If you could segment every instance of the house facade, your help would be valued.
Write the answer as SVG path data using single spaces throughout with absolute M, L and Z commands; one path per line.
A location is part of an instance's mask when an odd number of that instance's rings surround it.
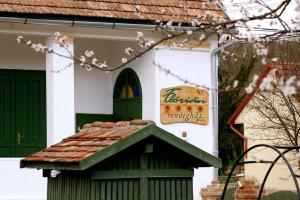
M 273 88 L 274 92 L 267 92 L 262 89 L 262 85 L 266 85 L 264 81 L 268 79 L 275 83 L 280 84 L 280 79 L 287 81 L 290 77 L 294 77 L 299 80 L 299 63 L 279 62 L 270 62 L 266 67 L 256 82 L 256 85 L 253 91 L 245 96 L 232 116 L 229 121 L 230 128 L 244 139 L 244 151 L 256 145 L 262 144 L 284 146 L 294 146 L 285 130 L 289 130 L 291 137 L 294 137 L 294 133 L 297 134 L 297 122 L 299 118 L 298 114 L 294 115 L 294 120 L 292 112 L 288 107 L 292 105 L 297 107 L 295 108 L 299 111 L 299 98 L 298 94 L 290 96 L 280 94 L 280 93 Z M 288 167 L 281 158 L 276 164 L 268 177 L 265 187 L 275 190 L 285 190 L 294 191 L 296 190 L 294 181 Z M 245 158 L 246 161 L 274 161 L 279 154 L 269 148 L 261 147 L 250 151 Z M 255 177 L 261 184 L 271 164 L 255 163 L 253 164 L 245 164 L 244 169 L 245 177 Z M 298 160 L 296 152 L 285 154 L 296 174 L 298 170 Z M 285 103 L 284 99 L 290 99 L 291 103 Z M 243 131 L 237 128 L 237 125 L 243 129 Z M 278 86 L 273 86 L 271 87 L 275 88 Z
M 163 43 L 122 68 L 109 73 L 105 73 L 95 69 L 87 71 L 69 59 L 53 54 L 43 54 L 16 42 L 16 37 L 20 35 L 29 40 L 45 44 L 65 56 L 66 51 L 60 47 L 53 34 L 58 31 L 68 36 L 68 51 L 77 56 L 81 55 L 87 50 L 93 50 L 98 60 L 106 61 L 109 66 L 115 66 L 121 64 L 125 48 L 139 49 L 136 40 L 137 31 L 142 31 L 145 38 L 157 40 L 165 36 L 165 32 L 158 29 L 155 20 L 170 21 L 176 16 L 180 16 L 181 22 L 188 23 L 206 11 L 210 11 L 215 16 L 226 18 L 225 14 L 217 4 L 213 3 L 190 2 L 188 7 L 180 6 L 181 1 L 153 1 L 140 5 L 132 1 L 107 2 L 103 1 L 73 1 L 63 2 L 49 0 L 45 1 L 10 1 L 0 2 L 0 36 L 1 40 L 0 53 L 0 113 L 1 123 L 0 134 L 1 138 L 0 143 L 0 200 L 46 200 L 46 179 L 41 177 L 43 172 L 29 169 L 18 169 L 21 158 L 58 142 L 80 129 L 83 124 L 93 121 L 112 121 L 129 120 L 139 118 L 152 120 L 160 127 L 166 130 L 211 154 L 216 154 L 214 147 L 215 141 L 213 119 L 212 91 L 208 90 L 208 124 L 181 123 L 161 124 L 160 89 L 185 85 L 179 79 L 163 72 L 153 64 L 158 63 L 180 77 L 192 82 L 209 87 L 213 86 L 211 63 L 212 51 L 218 47 L 218 35 L 210 35 L 206 42 L 194 48 L 169 47 L 169 44 Z M 199 197 L 200 188 L 208 184 L 214 177 L 216 169 L 212 168 L 205 168 L 200 170 L 196 169 L 194 179 L 194 196 Z

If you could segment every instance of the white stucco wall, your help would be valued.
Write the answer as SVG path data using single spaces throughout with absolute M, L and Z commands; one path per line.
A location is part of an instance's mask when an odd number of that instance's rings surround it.
M 17 35 L 9 34 L 0 34 L 1 39 L 0 54 L 0 68 L 3 69 L 20 69 L 41 70 L 45 70 L 45 54 L 38 53 L 23 45 L 17 43 L 16 39 Z M 27 38 L 33 41 L 45 41 L 45 37 L 30 36 Z
M 75 113 L 103 114 L 112 114 L 112 109 L 113 104 L 112 97 L 113 87 L 112 74 L 107 74 L 99 70 L 93 69 L 92 71 L 88 71 L 82 68 L 77 64 L 75 68 Z M 75 39 L 75 55 L 79 56 L 84 54 L 85 50 L 92 50 L 95 52 L 95 56 L 101 61 L 103 61 L 99 59 L 106 59 L 109 64 L 114 51 L 113 50 L 112 41 L 108 40 L 92 39 L 83 39 Z

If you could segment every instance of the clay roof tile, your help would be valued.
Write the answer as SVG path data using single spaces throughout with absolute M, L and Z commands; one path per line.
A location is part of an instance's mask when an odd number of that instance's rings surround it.
M 86 131 L 75 134 L 64 139 L 60 142 L 51 146 L 50 147 L 39 152 L 33 154 L 23 159 L 25 161 L 37 162 L 48 163 L 78 163 L 83 159 L 95 153 L 100 151 L 126 137 L 132 134 L 150 124 L 154 122 L 150 121 L 144 120 L 135 120 L 133 121 L 107 122 L 93 122 L 93 123 L 84 125 Z

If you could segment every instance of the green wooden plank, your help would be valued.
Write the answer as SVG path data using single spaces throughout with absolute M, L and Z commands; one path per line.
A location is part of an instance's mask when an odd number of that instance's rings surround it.
M 123 198 L 123 181 L 122 180 L 118 180 L 118 193 L 117 191 L 118 196 L 117 199 L 119 200 L 123 200 L 122 196 Z
M 160 200 L 165 200 L 166 198 L 165 199 L 166 195 L 166 190 L 165 179 L 159 179 L 160 183 Z
M 112 180 L 107 180 L 106 183 L 106 198 L 107 200 L 111 200 L 112 198 Z
M 169 178 L 165 180 L 166 184 L 165 182 L 166 186 L 166 200 L 172 200 L 171 197 L 171 182 Z
M 182 179 L 181 182 L 181 187 L 182 195 L 182 199 L 185 200 L 187 199 L 187 186 L 186 179 Z
M 91 196 L 90 194 L 91 200 L 96 200 L 96 190 L 97 192 L 96 188 L 96 184 L 97 182 L 96 181 L 92 181 L 91 184 Z
M 148 186 L 149 188 L 148 183 L 149 185 L 148 179 L 147 177 L 143 177 L 141 178 L 140 179 L 140 199 L 147 200 L 148 200 L 149 195 L 148 192 Z
M 134 184 L 134 200 L 139 200 L 140 194 L 140 180 L 133 180 Z
M 106 184 L 105 180 L 101 180 L 103 181 L 99 181 L 101 182 L 99 183 L 101 188 L 100 191 L 100 200 L 106 200 Z
M 123 200 L 128 200 L 128 179 L 124 179 L 123 182 Z
M 133 179 L 129 179 L 128 182 L 128 198 L 129 200 L 133 200 L 134 198 L 134 180 Z
M 171 169 L 167 170 L 109 170 L 95 171 L 92 175 L 92 179 L 126 179 L 131 178 L 150 177 L 174 177 L 193 177 L 193 170 L 185 169 Z
M 118 185 L 117 180 L 112 180 L 112 200 L 117 200 Z
M 176 200 L 176 180 L 175 179 L 171 179 L 171 198 L 172 200 Z
M 141 169 L 143 170 L 148 169 L 148 162 L 149 160 L 147 155 L 143 154 L 140 158 L 140 169 Z
M 159 186 L 160 188 L 160 183 L 158 179 L 154 179 L 154 193 L 155 199 L 159 199 L 160 195 L 159 188 L 160 190 Z
M 193 200 L 193 186 L 192 179 L 188 179 L 187 182 L 187 200 Z
M 148 188 L 149 196 L 149 200 L 155 200 L 155 188 L 154 179 L 153 178 L 149 178 L 148 180 L 149 184 L 149 190 Z
M 181 195 L 182 194 L 181 181 L 180 179 L 176 179 L 176 200 L 182 200 Z

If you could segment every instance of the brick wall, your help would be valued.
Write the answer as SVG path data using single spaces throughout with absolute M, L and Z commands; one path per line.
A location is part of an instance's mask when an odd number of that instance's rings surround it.
M 242 186 L 236 189 L 234 193 L 234 199 L 237 200 L 256 200 L 258 195 L 260 185 L 259 184 L 256 179 L 248 179 L 244 180 L 240 180 Z M 202 200 L 218 200 L 219 197 L 221 197 L 223 191 L 224 185 L 218 181 L 212 181 L 211 185 L 209 185 L 205 188 L 201 189 L 200 195 L 201 193 Z M 275 191 L 268 190 L 264 190 L 262 196 L 262 197 L 270 194 Z M 228 188 L 236 187 L 236 183 L 232 183 Z
M 201 193 L 202 200 L 216 200 L 222 195 L 223 187 L 224 189 L 224 184 L 222 184 L 218 181 L 212 181 L 210 186 L 209 184 L 206 188 L 201 189 L 200 195 Z

